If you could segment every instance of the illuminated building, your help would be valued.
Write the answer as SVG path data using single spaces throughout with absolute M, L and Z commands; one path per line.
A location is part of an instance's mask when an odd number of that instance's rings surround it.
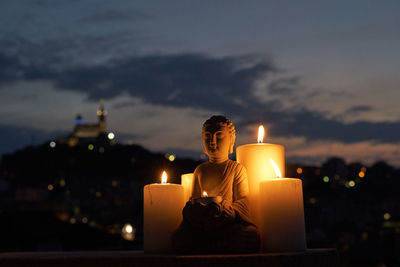
M 78 143 L 82 143 L 97 142 L 102 140 L 106 140 L 107 133 L 106 132 L 106 119 L 107 111 L 104 107 L 104 101 L 105 100 L 101 99 L 99 108 L 97 111 L 98 122 L 94 124 L 89 124 L 84 122 L 81 115 L 76 116 L 75 125 L 72 133 L 68 136 L 59 138 L 58 142 L 60 143 L 67 144 L 72 147 L 78 144 Z

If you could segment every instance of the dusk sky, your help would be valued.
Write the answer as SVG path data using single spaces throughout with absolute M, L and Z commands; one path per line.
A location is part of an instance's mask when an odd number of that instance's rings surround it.
M 42 0 L 3 0 L 0 4 L 0 154 L 13 152 L 26 146 L 54 139 L 72 131 L 76 114 L 82 114 L 84 122 L 95 123 L 100 98 L 104 98 L 107 111 L 107 130 L 115 133 L 119 142 L 140 144 L 153 151 L 173 152 L 178 155 L 199 155 L 202 149 L 201 136 L 201 124 L 213 114 L 224 114 L 233 121 L 237 129 L 236 145 L 256 142 L 257 125 L 261 122 L 268 130 L 266 142 L 285 145 L 287 161 L 318 165 L 332 155 L 342 157 L 348 162 L 360 161 L 369 165 L 380 159 L 400 167 L 400 51 L 400 1 L 138 1 Z

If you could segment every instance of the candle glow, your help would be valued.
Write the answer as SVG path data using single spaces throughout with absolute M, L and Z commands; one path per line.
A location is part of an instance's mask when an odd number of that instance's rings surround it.
M 166 184 L 167 182 L 167 176 L 166 171 L 163 171 L 161 179 L 161 184 Z
M 274 159 L 270 158 L 270 162 L 273 167 L 274 170 L 277 177 L 278 178 L 282 178 L 282 175 L 278 166 L 273 160 Z
M 202 195 L 204 196 L 202 197 L 208 197 L 208 195 L 206 191 L 203 191 Z
M 256 225 L 261 225 L 260 200 L 259 202 L 260 186 L 260 182 L 266 179 L 272 179 L 276 180 L 276 173 L 268 160 L 272 158 L 279 167 L 281 173 L 281 177 L 285 177 L 285 156 L 284 147 L 277 144 L 263 143 L 264 136 L 266 136 L 265 131 L 266 130 L 263 125 L 259 125 L 258 130 L 259 134 L 257 143 L 249 144 L 238 146 L 236 151 L 237 161 L 245 167 L 248 176 L 249 194 L 249 211 L 251 218 L 255 221 Z
M 258 129 L 258 137 L 257 142 L 259 143 L 263 143 L 264 136 L 265 132 L 263 125 L 260 125 Z

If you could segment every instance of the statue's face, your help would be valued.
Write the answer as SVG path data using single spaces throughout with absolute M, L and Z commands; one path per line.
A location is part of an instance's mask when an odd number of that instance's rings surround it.
M 203 138 L 204 152 L 211 158 L 221 158 L 228 157 L 231 144 L 231 137 L 229 132 L 229 128 L 226 126 L 214 125 L 210 125 L 205 128 L 203 134 Z

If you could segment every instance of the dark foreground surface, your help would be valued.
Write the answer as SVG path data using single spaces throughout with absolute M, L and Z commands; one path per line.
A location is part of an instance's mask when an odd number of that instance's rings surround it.
M 219 255 L 184 255 L 162 254 L 146 254 L 141 251 L 104 251 L 82 252 L 34 252 L 0 253 L 0 266 L 87 266 L 94 266 L 98 267 L 103 266 L 144 266 L 148 267 L 153 266 L 200 266 L 204 267 L 219 266 L 228 266 L 232 267 L 239 266 L 244 266 L 248 267 L 255 266 L 278 266 L 282 267 L 291 266 L 305 266 L 309 267 L 316 266 L 335 267 L 339 266 L 339 257 L 336 249 L 310 249 L 304 252 L 292 253 L 271 253 Z

